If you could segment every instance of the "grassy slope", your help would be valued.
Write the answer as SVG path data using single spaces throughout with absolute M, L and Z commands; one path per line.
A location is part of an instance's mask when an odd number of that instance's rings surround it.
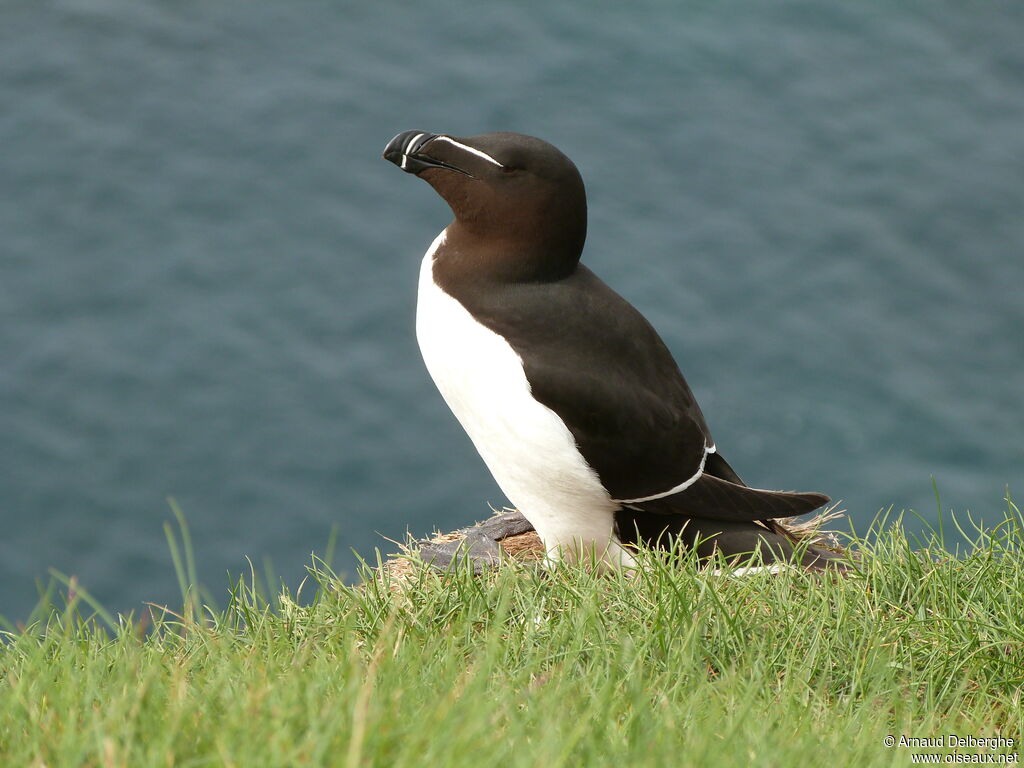
M 167 614 L 143 636 L 126 620 L 112 633 L 99 618 L 82 620 L 76 603 L 7 638 L 0 650 L 0 766 L 384 765 L 413 766 L 706 765 L 907 765 L 912 749 L 883 747 L 886 734 L 1004 736 L 1023 737 L 1021 697 L 1024 665 L 1024 535 L 1020 514 L 1012 504 L 1006 524 L 957 560 L 936 549 L 914 552 L 895 528 L 868 545 L 860 575 L 841 580 L 803 574 L 718 575 L 650 554 L 640 575 L 600 577 L 569 568 L 545 577 L 526 567 L 509 567 L 486 579 L 421 570 L 400 594 L 372 581 L 364 588 L 345 587 L 322 566 L 316 570 L 314 604 L 302 607 L 284 596 L 272 608 L 241 583 L 226 610 L 195 613 L 196 601 L 189 598 L 182 618 Z

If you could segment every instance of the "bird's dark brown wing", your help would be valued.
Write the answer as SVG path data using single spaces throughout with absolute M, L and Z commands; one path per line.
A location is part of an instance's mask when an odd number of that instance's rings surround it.
M 695 398 L 665 344 L 644 317 L 582 265 L 569 277 L 554 283 L 510 283 L 476 287 L 471 296 L 457 296 L 479 321 L 506 339 L 521 358 L 533 397 L 556 412 L 573 436 L 580 451 L 614 500 L 643 499 L 669 491 L 695 476 L 707 461 L 706 471 L 686 489 L 671 496 L 636 504 L 642 509 L 661 514 L 679 514 L 723 520 L 750 520 L 799 514 L 818 508 L 829 499 L 818 494 L 794 494 L 746 488 L 724 460 L 705 450 L 714 443 Z
M 584 458 L 596 472 L 613 498 L 636 498 L 670 489 L 698 471 L 711 437 L 695 399 L 666 346 L 644 317 L 582 265 L 573 275 L 556 283 L 523 283 L 476 286 L 471 296 L 456 296 L 479 321 L 506 339 L 521 359 L 534 398 L 557 413 L 572 434 Z

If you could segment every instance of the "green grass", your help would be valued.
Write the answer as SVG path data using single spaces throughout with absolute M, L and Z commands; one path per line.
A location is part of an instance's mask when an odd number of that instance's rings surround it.
M 909 765 L 913 748 L 883 746 L 885 736 L 1012 736 L 1020 752 L 1024 659 L 1024 519 L 1011 501 L 1005 521 L 953 557 L 935 533 L 919 547 L 908 541 L 897 523 L 853 543 L 862 553 L 858 574 L 844 579 L 795 572 L 740 577 L 698 569 L 685 558 L 644 552 L 642 570 L 632 577 L 565 568 L 547 576 L 525 566 L 509 567 L 481 580 L 463 570 L 442 575 L 420 568 L 400 592 L 370 578 L 363 587 L 344 585 L 323 562 L 315 562 L 299 601 L 284 593 L 267 603 L 251 579 L 237 583 L 224 609 L 205 608 L 188 575 L 194 572 L 190 550 L 170 536 L 183 590 L 183 607 L 175 613 L 154 610 L 149 620 L 108 616 L 70 579 L 61 586 L 66 604 L 40 608 L 29 626 L 6 634 L 0 649 L 0 766 L 524 766 L 818 766 Z

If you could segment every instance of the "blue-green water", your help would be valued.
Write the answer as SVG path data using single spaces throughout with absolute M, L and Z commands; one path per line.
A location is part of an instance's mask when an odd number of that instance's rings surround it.
M 379 159 L 386 140 L 412 127 L 461 134 L 508 129 L 545 137 L 574 157 L 588 185 L 592 211 L 586 262 L 649 316 L 681 362 L 725 455 L 752 484 L 828 492 L 862 525 L 890 503 L 934 517 L 933 475 L 947 506 L 992 516 L 1024 474 L 1024 4 L 932 0 L 927 3 L 508 3 L 247 3 L 17 0 L 0 6 L 0 611 L 22 617 L 34 601 L 33 581 L 51 566 L 75 575 L 112 609 L 177 599 L 161 522 L 171 517 L 164 497 L 176 496 L 191 523 L 202 579 L 220 595 L 225 574 L 267 557 L 292 585 L 337 525 L 341 570 L 390 538 L 468 523 L 504 501 L 421 367 L 412 329 L 418 260 L 449 214 L 428 187 Z

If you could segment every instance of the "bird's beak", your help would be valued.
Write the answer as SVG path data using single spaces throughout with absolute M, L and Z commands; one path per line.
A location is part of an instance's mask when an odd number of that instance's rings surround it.
M 383 153 L 383 158 L 395 164 L 408 173 L 418 174 L 429 168 L 442 168 L 472 177 L 470 173 L 450 163 L 431 156 L 426 150 L 428 144 L 439 135 L 426 132 L 413 130 L 403 132 L 395 136 L 387 145 Z

